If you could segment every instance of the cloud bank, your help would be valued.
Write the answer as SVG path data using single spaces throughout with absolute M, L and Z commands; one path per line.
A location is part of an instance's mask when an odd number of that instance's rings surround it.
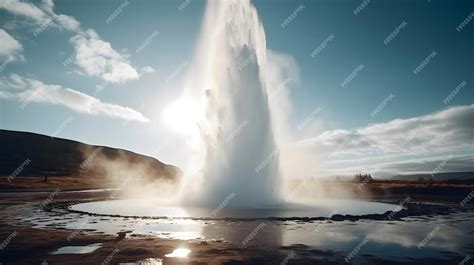
M 451 107 L 440 111 L 408 119 L 397 119 L 384 123 L 373 124 L 368 126 L 352 130 L 345 130 L 341 129 L 326 131 L 316 137 L 297 142 L 297 147 L 313 157 L 322 165 L 330 166 L 332 170 L 347 171 L 362 169 L 368 165 L 373 169 L 398 172 L 403 171 L 431 171 L 436 163 L 439 163 L 442 159 L 434 156 L 442 154 L 459 153 L 472 151 L 474 146 L 474 105 Z M 455 155 L 443 170 L 461 171 L 471 168 L 467 166 L 472 157 L 460 157 Z
M 438 173 L 436 172 L 440 167 L 442 172 L 474 171 L 474 156 L 471 155 L 457 156 L 452 157 L 448 155 L 444 156 L 426 159 L 411 160 L 407 161 L 382 164 L 379 169 L 382 171 L 394 172 L 398 172 L 400 168 L 403 168 L 405 172 L 412 173 L 423 172 L 427 172 Z M 443 165 L 443 161 L 445 161 L 445 165 L 441 168 L 439 165 Z
M 473 132 L 474 124 L 474 103 L 473 105 L 452 107 L 441 111 L 418 117 L 406 119 L 397 119 L 384 123 L 375 124 L 365 127 L 353 130 L 337 130 L 327 131 L 314 138 L 302 141 L 301 144 L 308 145 L 327 152 L 331 152 L 333 156 L 338 156 L 350 154 L 355 155 L 360 155 L 375 154 L 379 152 L 388 153 L 415 152 L 423 152 L 441 148 L 455 148 L 472 147 L 474 136 Z

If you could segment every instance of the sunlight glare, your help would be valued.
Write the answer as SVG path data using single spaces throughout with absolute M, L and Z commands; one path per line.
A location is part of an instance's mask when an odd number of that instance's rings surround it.
M 178 133 L 195 135 L 198 131 L 199 114 L 199 110 L 198 106 L 196 102 L 188 98 L 181 98 L 165 107 L 163 111 L 162 116 L 164 122 L 168 128 Z

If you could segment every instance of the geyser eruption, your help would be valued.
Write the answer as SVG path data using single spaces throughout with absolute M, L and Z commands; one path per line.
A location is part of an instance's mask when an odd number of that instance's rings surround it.
M 185 84 L 191 97 L 200 100 L 203 106 L 203 116 L 198 124 L 203 144 L 202 155 L 198 157 L 196 171 L 190 172 L 183 189 L 183 203 L 211 207 L 215 207 L 223 202 L 229 203 L 229 207 L 246 208 L 255 208 L 270 207 L 280 203 L 280 177 L 278 148 L 273 129 L 268 94 L 266 42 L 264 30 L 259 20 L 255 7 L 247 0 L 208 0 L 199 46 L 192 69 L 188 74 Z

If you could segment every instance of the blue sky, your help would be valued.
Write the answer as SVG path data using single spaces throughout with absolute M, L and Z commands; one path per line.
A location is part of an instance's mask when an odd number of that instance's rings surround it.
M 434 161 L 450 160 L 446 170 L 472 170 L 474 55 L 473 1 L 315 1 L 253 0 L 266 32 L 268 49 L 289 55 L 294 59 L 297 75 L 288 77 L 289 97 L 293 107 L 289 126 L 297 141 L 307 144 L 312 153 L 317 153 L 315 160 L 334 171 L 359 171 L 368 167 L 400 172 L 401 166 L 394 170 L 393 163 L 419 163 L 421 171 L 432 171 Z M 186 139 L 169 130 L 162 120 L 161 113 L 168 103 L 177 99 L 181 93 L 180 82 L 192 60 L 198 40 L 206 1 L 190 0 L 130 1 L 34 1 L 4 0 L 0 6 L 0 79 L 0 128 L 40 133 L 95 144 L 123 148 L 156 157 L 165 162 L 181 165 L 185 162 Z M 393 148 L 393 141 L 400 142 L 408 142 L 404 148 Z M 348 139 L 352 143 L 343 148 L 336 145 Z M 390 126 L 404 128 L 400 133 L 389 130 Z M 39 89 L 46 92 L 47 96 L 34 94 Z M 437 141 L 423 141 L 427 136 Z M 328 162 L 327 153 L 335 155 Z M 320 46 L 316 56 L 310 55 Z M 281 25 L 290 16 L 289 24 Z M 383 146 L 374 150 L 373 145 Z

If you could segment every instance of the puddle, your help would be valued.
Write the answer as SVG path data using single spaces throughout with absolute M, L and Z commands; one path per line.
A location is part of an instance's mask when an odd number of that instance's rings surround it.
M 50 254 L 56 255 L 63 254 L 85 254 L 90 253 L 96 250 L 102 246 L 102 244 L 100 243 L 95 243 L 97 244 L 93 244 L 84 246 L 70 246 L 62 247 L 55 251 Z
M 176 249 L 171 253 L 165 255 L 165 257 L 182 258 L 187 258 L 189 254 L 191 251 L 189 249 L 183 248 L 179 248 L 177 249 Z
M 142 260 L 136 262 L 124 263 L 119 263 L 119 265 L 163 265 L 162 261 L 161 259 L 149 258 L 148 259 Z

